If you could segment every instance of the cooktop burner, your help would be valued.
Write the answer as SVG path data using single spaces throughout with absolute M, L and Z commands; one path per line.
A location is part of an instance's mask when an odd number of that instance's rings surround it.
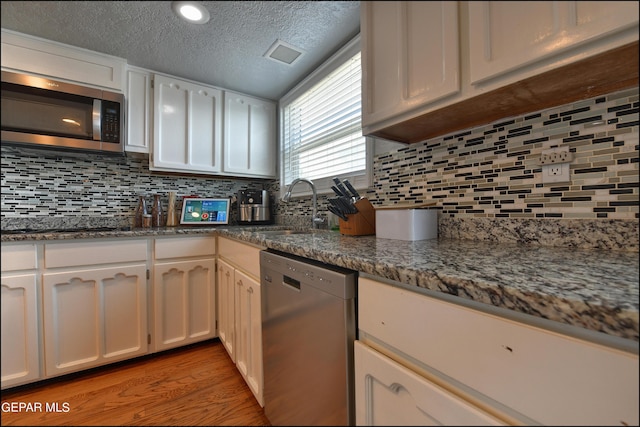
M 35 234 L 58 233 L 92 232 L 122 231 L 129 231 L 132 229 L 129 227 L 87 227 L 83 228 L 60 228 L 38 229 L 29 228 L 8 230 L 1 230 L 1 234 Z

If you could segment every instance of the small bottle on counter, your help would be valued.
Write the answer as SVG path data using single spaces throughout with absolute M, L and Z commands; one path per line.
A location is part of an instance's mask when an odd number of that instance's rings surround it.
M 164 226 L 162 205 L 161 200 L 159 194 L 155 194 L 153 200 L 152 210 L 151 214 L 152 218 L 152 227 L 160 227 Z
M 143 216 L 147 214 L 146 200 L 144 195 L 139 195 L 139 199 L 138 204 L 136 208 L 135 214 L 135 218 L 134 227 L 137 228 L 143 227 Z
M 142 217 L 142 227 L 145 228 L 150 228 L 152 225 L 152 215 L 150 214 L 144 214 Z

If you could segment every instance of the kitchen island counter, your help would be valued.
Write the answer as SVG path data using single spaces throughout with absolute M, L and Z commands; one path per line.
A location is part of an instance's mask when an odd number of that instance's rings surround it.
M 601 333 L 605 336 L 619 337 L 639 343 L 639 267 L 638 254 L 634 252 L 558 248 L 541 246 L 446 239 L 407 241 L 377 238 L 373 236 L 346 236 L 330 231 L 316 231 L 305 234 L 274 234 L 261 232 L 282 227 L 219 226 L 206 228 L 174 227 L 151 229 L 66 233 L 2 234 L 2 242 L 56 240 L 87 238 L 144 237 L 199 234 L 215 234 L 335 265 L 431 292 L 448 295 L 529 316 Z

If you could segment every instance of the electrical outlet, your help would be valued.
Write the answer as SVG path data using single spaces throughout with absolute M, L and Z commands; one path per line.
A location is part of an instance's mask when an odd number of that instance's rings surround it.
M 573 159 L 572 153 L 569 151 L 569 147 L 557 147 L 542 151 L 540 159 L 540 165 L 556 164 L 561 163 L 570 163 Z
M 542 165 L 542 182 L 547 183 L 570 182 L 570 170 L 569 163 L 555 163 L 555 164 Z

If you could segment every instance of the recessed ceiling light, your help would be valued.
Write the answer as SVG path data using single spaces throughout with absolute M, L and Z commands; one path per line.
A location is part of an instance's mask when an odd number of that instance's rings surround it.
M 203 24 L 209 21 L 210 17 L 209 11 L 204 6 L 197 2 L 193 1 L 172 1 L 172 10 L 181 18 L 191 23 Z

